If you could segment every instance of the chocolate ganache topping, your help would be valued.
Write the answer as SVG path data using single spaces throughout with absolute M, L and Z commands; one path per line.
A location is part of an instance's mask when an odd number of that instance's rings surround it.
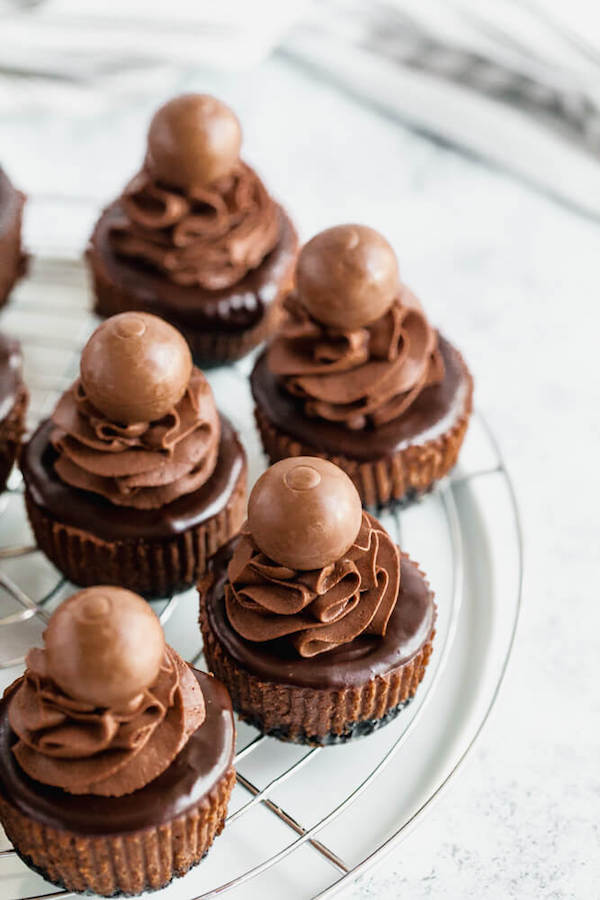
M 189 94 L 173 99 L 158 110 L 151 123 L 148 136 L 148 149 L 143 169 L 127 184 L 120 201 L 123 219 L 111 227 L 110 239 L 116 253 L 126 258 L 141 260 L 163 273 L 175 284 L 217 290 L 228 288 L 244 277 L 248 271 L 259 266 L 278 241 L 279 225 L 277 207 L 257 174 L 239 159 L 241 132 L 238 120 L 229 108 L 208 95 Z
M 22 769 L 33 779 L 71 793 L 118 797 L 142 788 L 166 769 L 205 719 L 204 697 L 191 670 L 165 642 L 159 621 L 142 597 L 120 588 L 100 586 L 78 592 L 61 605 L 53 615 L 44 634 L 45 649 L 35 648 L 28 653 L 26 671 L 9 704 L 9 722 L 18 739 L 12 749 Z
M 307 415 L 338 423 L 354 430 L 384 424 L 402 415 L 426 387 L 443 381 L 444 369 L 436 332 L 429 324 L 416 297 L 398 281 L 396 258 L 391 247 L 378 233 L 363 225 L 337 226 L 317 235 L 301 251 L 297 271 L 297 288 L 286 299 L 287 316 L 267 352 L 267 364 L 288 392 L 302 400 Z
M 245 639 L 254 642 L 287 640 L 301 657 L 311 657 L 352 641 L 361 634 L 384 635 L 398 596 L 400 581 L 399 551 L 381 525 L 361 508 L 359 496 L 349 477 L 329 461 L 308 457 L 297 457 L 277 462 L 257 481 L 250 498 L 248 519 L 229 565 L 225 597 L 227 615 L 233 629 Z
M 200 370 L 193 368 L 189 348 L 180 334 L 169 324 L 149 314 L 124 313 L 106 320 L 94 333 L 82 353 L 80 378 L 63 394 L 52 415 L 51 442 L 58 455 L 54 465 L 58 476 L 69 485 L 102 495 L 114 504 L 143 509 L 157 508 L 201 487 L 212 475 L 217 461 L 220 433 L 220 422 L 210 387 Z

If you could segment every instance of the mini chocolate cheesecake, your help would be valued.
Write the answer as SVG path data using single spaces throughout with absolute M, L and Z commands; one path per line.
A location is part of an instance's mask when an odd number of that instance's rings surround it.
M 25 428 L 25 422 L 28 400 L 28 392 L 22 379 L 22 355 L 19 341 L 0 333 L 0 491 L 4 490 L 18 453 Z
M 319 745 L 342 742 L 370 733 L 394 718 L 412 699 L 422 679 L 432 651 L 436 614 L 432 591 L 419 567 L 397 548 L 378 521 L 362 510 L 359 495 L 346 473 L 323 459 L 305 457 L 280 461 L 261 476 L 250 495 L 248 519 L 239 536 L 214 557 L 200 587 L 200 621 L 208 667 L 228 686 L 237 714 L 263 732 L 284 740 Z
M 109 319 L 95 331 L 82 353 L 80 377 L 62 397 L 50 419 L 41 423 L 23 450 L 21 462 L 27 511 L 39 547 L 71 582 L 84 586 L 103 582 L 121 585 L 149 596 L 162 596 L 193 584 L 205 572 L 208 559 L 235 534 L 244 518 L 246 494 L 246 457 L 234 428 L 216 409 L 210 387 L 201 371 L 194 367 L 186 341 L 171 325 L 151 315 L 127 313 Z
M 158 110 L 150 125 L 146 158 L 141 172 L 127 185 L 121 197 L 105 209 L 92 234 L 87 256 L 92 273 L 96 298 L 95 311 L 103 317 L 133 309 L 165 317 L 184 334 L 197 361 L 205 366 L 239 359 L 273 332 L 280 318 L 282 298 L 291 287 L 298 242 L 295 229 L 282 208 L 273 201 L 256 173 L 240 159 L 241 131 L 237 117 L 222 103 L 206 95 L 189 94 L 173 99 Z
M 25 200 L 25 195 L 14 187 L 4 171 L 0 167 L 0 308 L 5 304 L 14 285 L 25 273 L 27 264 L 27 257 L 22 248 L 22 219 Z
M 0 703 L 0 820 L 22 861 L 53 883 L 68 890 L 111 896 L 135 894 L 164 886 L 199 862 L 223 827 L 229 798 L 235 779 L 233 760 L 235 733 L 231 704 L 227 691 L 217 680 L 188 666 L 166 643 L 158 620 L 144 600 L 128 591 L 104 586 L 86 589 L 66 600 L 52 616 L 44 635 L 45 647 L 28 652 L 26 673 L 9 687 Z
M 301 251 L 297 269 L 297 288 L 285 299 L 286 315 L 277 334 L 256 362 L 251 378 L 256 418 L 265 451 L 272 462 L 291 456 L 312 455 L 327 458 L 344 469 L 354 482 L 365 506 L 379 507 L 412 500 L 426 492 L 455 465 L 472 409 L 473 380 L 459 351 L 428 324 L 417 298 L 399 281 L 395 253 L 381 235 L 366 226 L 350 225 L 333 228 L 316 235 Z

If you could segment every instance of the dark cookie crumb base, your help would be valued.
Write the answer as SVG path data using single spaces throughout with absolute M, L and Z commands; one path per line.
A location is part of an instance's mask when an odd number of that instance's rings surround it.
M 67 892 L 68 888 L 62 880 L 54 880 L 50 878 L 45 870 L 34 864 L 31 858 L 21 853 L 17 848 L 13 848 L 17 857 L 31 870 L 43 878 L 49 883 Z M 178 876 L 173 875 L 169 881 L 162 885 L 155 887 L 150 887 L 145 889 L 144 893 L 154 893 L 167 887 L 173 883 Z M 139 892 L 134 893 L 117 890 L 106 897 L 132 897 L 139 896 Z M 200 859 L 191 865 L 188 871 L 190 871 L 202 862 L 206 857 L 208 853 L 208 848 L 203 854 Z M 77 892 L 82 896 L 97 896 L 96 892 L 89 890 Z
M 374 506 L 364 507 L 376 517 L 384 513 L 392 513 L 403 510 L 423 500 L 428 495 L 432 493 L 435 487 L 435 482 L 428 486 L 425 490 L 421 491 L 410 489 L 400 499 L 392 499 L 386 503 L 377 502 Z
M 289 726 L 278 726 L 264 731 L 262 720 L 256 716 L 246 716 L 238 711 L 239 717 L 248 724 L 254 727 L 262 733 L 286 742 L 314 746 L 327 746 L 346 743 L 357 738 L 368 736 L 395 719 L 403 709 L 409 705 L 413 698 L 411 696 L 386 712 L 382 717 L 352 722 L 345 725 L 344 730 L 341 734 L 330 732 L 323 736 L 315 735 L 307 735 L 305 731 L 297 732 L 291 735 Z

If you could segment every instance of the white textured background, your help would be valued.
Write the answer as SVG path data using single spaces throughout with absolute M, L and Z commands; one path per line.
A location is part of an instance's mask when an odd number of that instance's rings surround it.
M 30 243 L 38 247 L 81 246 L 97 207 L 116 192 L 141 161 L 143 135 L 150 112 L 162 98 L 182 88 L 216 91 L 235 106 L 245 126 L 246 157 L 258 166 L 272 191 L 286 203 L 305 238 L 326 225 L 349 220 L 365 221 L 385 233 L 397 249 L 404 278 L 421 297 L 430 316 L 463 350 L 476 377 L 477 402 L 500 438 L 520 497 L 526 537 L 526 580 L 522 620 L 512 664 L 495 713 L 464 770 L 418 830 L 371 873 L 344 894 L 353 898 L 591 898 L 600 896 L 600 738 L 598 553 L 600 532 L 598 520 L 600 269 L 600 225 L 578 216 L 502 174 L 417 135 L 322 84 L 277 57 L 243 78 L 162 74 L 140 92 L 117 86 L 107 98 L 74 86 L 14 82 L 0 91 L 0 156 L 13 179 L 32 196 L 26 227 Z M 91 206 L 66 201 L 87 196 Z

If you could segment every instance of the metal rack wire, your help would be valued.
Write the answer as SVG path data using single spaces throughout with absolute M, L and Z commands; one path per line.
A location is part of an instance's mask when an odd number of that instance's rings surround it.
M 241 819 L 259 804 L 289 830 L 291 839 L 280 849 L 264 858 L 258 859 L 243 872 L 192 898 L 198 900 L 219 896 L 260 876 L 306 844 L 333 869 L 329 886 L 316 896 L 322 898 L 331 897 L 346 882 L 361 872 L 413 826 L 424 809 L 441 791 L 467 754 L 483 727 L 498 692 L 508 660 L 507 654 L 491 701 L 456 765 L 423 806 L 384 843 L 357 865 L 351 865 L 318 837 L 320 831 L 336 819 L 367 790 L 394 758 L 416 727 L 428 705 L 447 662 L 456 631 L 463 591 L 464 547 L 454 492 L 456 485 L 498 474 L 505 480 L 511 500 L 518 545 L 518 582 L 519 600 L 522 574 L 522 557 L 519 518 L 514 490 L 496 441 L 484 420 L 479 416 L 496 456 L 495 464 L 445 479 L 424 502 L 440 501 L 452 550 L 452 578 L 445 602 L 448 606 L 448 627 L 437 643 L 428 675 L 390 745 L 382 753 L 366 776 L 312 825 L 305 827 L 295 814 L 272 799 L 276 790 L 302 772 L 310 779 L 310 767 L 322 752 L 322 748 L 308 748 L 292 764 L 274 772 L 265 784 L 255 784 L 248 774 L 246 763 L 253 754 L 274 739 L 259 735 L 252 737 L 236 754 L 237 784 L 249 797 L 228 816 L 228 824 Z M 23 290 L 14 304 L 15 324 L 4 321 L 2 327 L 21 337 L 26 358 L 30 351 L 61 348 L 65 355 L 64 372 L 42 375 L 35 371 L 25 373 L 32 394 L 29 427 L 49 413 L 59 393 L 69 385 L 76 369 L 80 349 L 86 336 L 96 324 L 85 308 L 81 292 L 84 286 L 80 264 L 48 260 L 38 262 L 34 275 L 39 285 L 70 285 L 71 293 L 79 298 L 78 303 L 53 303 L 50 311 L 39 294 Z M 47 622 L 50 607 L 67 585 L 62 577 L 41 597 L 33 599 L 0 567 L 0 587 L 21 608 L 0 618 L 0 630 L 34 619 Z M 58 344 L 54 336 L 42 333 L 36 325 L 36 317 L 60 315 L 71 327 L 62 331 Z M 28 557 L 39 552 L 33 544 L 0 546 L 0 562 Z M 174 594 L 160 602 L 157 612 L 164 626 L 177 609 L 182 595 Z M 58 897 L 70 898 L 78 895 L 62 890 L 21 898 L 29 900 Z M 403 512 L 395 509 L 392 518 L 397 542 L 401 544 Z M 18 473 L 13 473 L 7 496 L 22 493 Z M 23 663 L 21 658 L 0 658 L 0 669 L 12 668 Z M 194 665 L 203 666 L 202 647 L 189 660 Z M 0 862 L 15 855 L 14 849 L 0 850 Z M 245 378 L 245 365 L 234 370 L 241 383 Z M 512 646 L 516 624 L 515 616 L 508 649 Z M 5 500 L 0 515 L 6 515 L 7 504 Z

